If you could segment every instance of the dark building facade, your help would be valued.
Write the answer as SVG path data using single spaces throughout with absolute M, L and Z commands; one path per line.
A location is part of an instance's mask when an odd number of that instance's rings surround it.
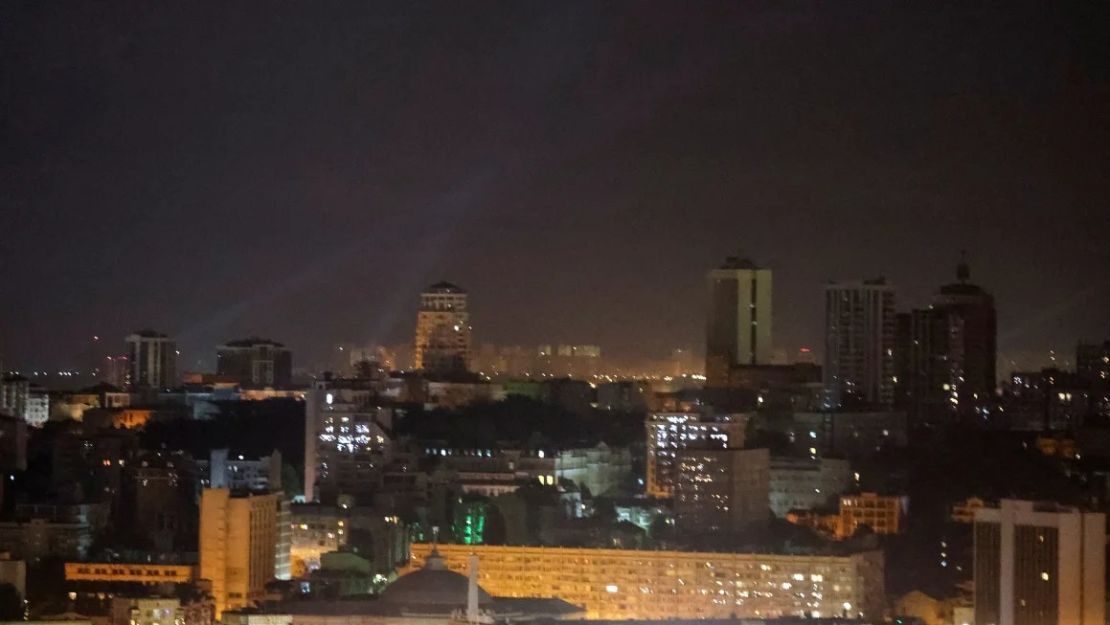
M 826 395 L 826 408 L 835 409 L 860 406 L 889 407 L 894 399 L 895 290 L 884 278 L 850 282 L 831 283 L 825 288 L 826 306 L 825 364 L 823 368 L 823 377 Z
M 283 388 L 290 385 L 292 376 L 292 352 L 282 344 L 268 339 L 251 337 L 246 339 L 230 341 L 217 349 L 217 372 L 219 376 L 233 379 L 242 386 Z
M 466 373 L 470 370 L 472 330 L 469 317 L 467 291 L 449 282 L 439 282 L 428 287 L 421 295 L 414 340 L 414 368 L 433 376 L 453 376 Z
M 918 421 L 930 422 L 957 415 L 972 416 L 986 411 L 996 391 L 996 313 L 992 296 L 980 287 L 969 282 L 970 274 L 967 263 L 961 262 L 957 269 L 957 282 L 940 287 L 930 308 L 899 314 L 896 325 L 896 403 L 907 410 Z
M 961 360 L 960 385 L 958 391 L 961 404 L 973 403 L 994 394 L 996 386 L 997 328 L 996 313 L 993 296 L 980 287 L 969 282 L 971 273 L 966 262 L 960 262 L 957 271 L 957 282 L 943 286 L 935 298 L 933 307 L 948 311 L 959 320 L 961 340 L 960 352 Z
M 1110 386 L 1110 339 L 1099 344 L 1078 344 L 1076 351 L 1076 373 L 1096 387 L 1105 387 Z

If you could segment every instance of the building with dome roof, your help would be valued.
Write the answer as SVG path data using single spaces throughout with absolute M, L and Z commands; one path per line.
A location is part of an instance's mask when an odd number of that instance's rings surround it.
M 434 549 L 424 560 L 424 566 L 400 577 L 384 589 L 377 598 L 292 601 L 264 606 L 261 610 L 227 614 L 223 620 L 228 624 L 249 625 L 256 623 L 291 625 L 444 625 L 448 623 L 462 623 L 486 625 L 519 623 L 581 616 L 583 609 L 557 598 L 494 597 L 478 585 L 478 556 L 469 556 L 468 575 L 449 570 L 443 557 Z
M 491 609 L 494 599 L 476 583 L 476 555 L 470 558 L 471 578 L 449 570 L 443 557 L 439 555 L 438 550 L 433 550 L 422 568 L 401 577 L 387 587 L 378 598 L 381 603 L 412 613 L 443 613 L 450 614 L 460 609 L 469 609 L 476 606 L 479 611 Z M 474 594 L 473 601 L 470 595 L 472 590 Z

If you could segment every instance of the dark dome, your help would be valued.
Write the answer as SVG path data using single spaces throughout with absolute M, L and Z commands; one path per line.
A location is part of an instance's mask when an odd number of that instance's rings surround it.
M 443 608 L 464 608 L 467 604 L 469 580 L 465 575 L 447 570 L 442 557 L 435 551 L 427 559 L 423 568 L 400 577 L 382 591 L 379 600 L 387 604 L 412 608 L 423 606 Z M 480 606 L 487 606 L 493 603 L 491 596 L 479 586 L 478 593 Z

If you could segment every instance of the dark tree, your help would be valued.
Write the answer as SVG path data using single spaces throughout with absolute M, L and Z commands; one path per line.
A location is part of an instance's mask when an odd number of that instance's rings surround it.
M 24 612 L 23 599 L 14 585 L 3 583 L 0 586 L 0 621 L 21 621 L 24 617 Z

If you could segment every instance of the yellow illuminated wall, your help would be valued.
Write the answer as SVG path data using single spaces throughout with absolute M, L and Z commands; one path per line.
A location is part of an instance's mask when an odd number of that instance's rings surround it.
M 117 563 L 71 563 L 65 563 L 65 580 L 71 581 L 126 582 L 152 583 L 191 583 L 195 577 L 195 568 L 187 565 L 172 565 Z
M 211 581 L 217 619 L 226 610 L 246 607 L 262 597 L 267 582 L 274 578 L 277 555 L 279 494 L 255 495 L 239 497 L 231 495 L 229 489 L 204 489 L 201 500 L 200 537 L 200 578 Z
M 842 496 L 840 500 L 840 518 L 837 537 L 843 539 L 850 537 L 863 525 L 870 527 L 873 532 L 880 535 L 897 534 L 902 531 L 902 515 L 905 498 L 896 496 L 883 496 L 872 493 L 864 493 L 856 495 Z
M 769 618 L 806 615 L 826 617 L 846 615 L 880 619 L 884 597 L 882 554 L 871 552 L 842 557 L 533 547 L 438 545 L 450 570 L 466 574 L 468 555 L 478 554 L 480 585 L 493 596 L 560 598 L 585 609 L 586 619 L 652 619 Z M 430 544 L 412 544 L 412 561 L 404 573 L 421 567 L 430 550 Z

